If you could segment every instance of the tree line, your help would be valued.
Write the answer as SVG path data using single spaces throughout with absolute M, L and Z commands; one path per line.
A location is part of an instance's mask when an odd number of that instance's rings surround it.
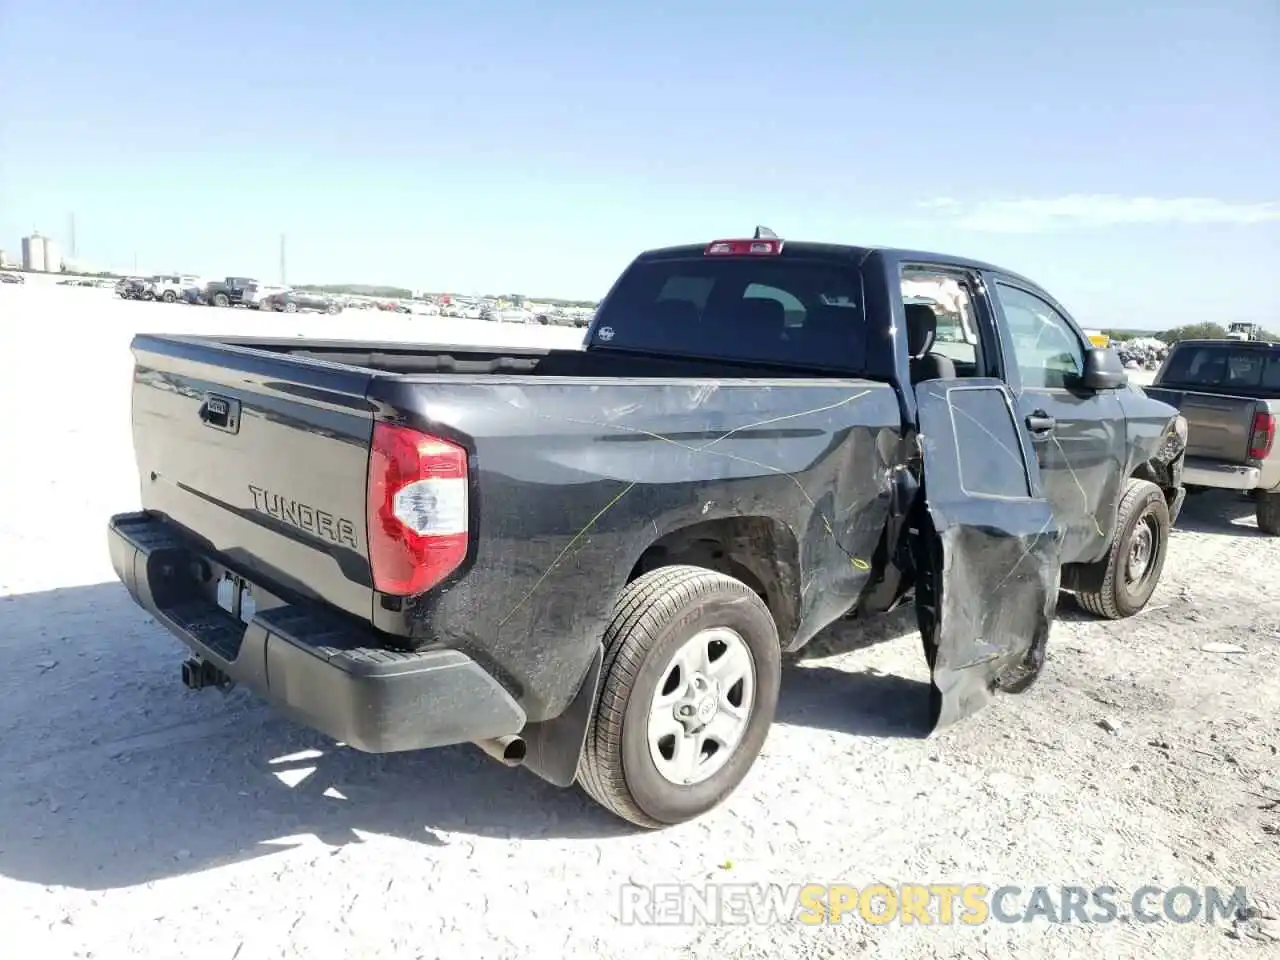
M 1228 334 L 1227 328 L 1217 323 L 1205 322 L 1177 327 L 1160 332 L 1125 330 L 1108 330 L 1102 331 L 1114 340 L 1121 341 L 1143 337 L 1153 337 L 1169 345 L 1185 339 L 1224 339 Z M 1280 336 L 1265 330 L 1256 335 L 1267 342 L 1280 342 Z

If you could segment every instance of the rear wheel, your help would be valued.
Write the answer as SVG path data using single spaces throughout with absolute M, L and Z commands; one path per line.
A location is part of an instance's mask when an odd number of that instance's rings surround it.
M 228 307 L 230 302 L 228 296 L 224 293 L 217 293 L 213 298 L 213 305 L 220 307 Z
M 1270 535 L 1280 535 L 1280 492 L 1259 492 L 1257 496 L 1256 511 L 1256 517 L 1259 530 Z
M 298 305 L 294 302 L 290 301 L 285 304 L 284 308 L 284 312 L 289 313 L 296 313 L 298 310 Z
M 1166 556 L 1171 530 L 1168 507 L 1161 489 L 1149 481 L 1129 479 L 1118 507 L 1116 530 L 1113 541 L 1106 557 L 1081 569 L 1076 578 L 1077 585 L 1076 599 L 1089 613 L 1109 619 L 1120 619 L 1134 615 L 1145 607 L 1159 582 Z
M 337 303 L 329 303 L 326 308 L 326 313 L 331 316 L 336 315 L 340 312 L 341 308 Z
M 780 647 L 774 620 L 763 600 L 743 582 L 706 568 L 681 565 L 654 569 L 629 584 L 616 600 L 613 619 L 606 631 L 601 689 L 578 772 L 578 781 L 592 798 L 621 818 L 652 830 L 690 820 L 716 807 L 737 788 L 760 752 L 776 711 L 781 669 Z
M 174 303 L 177 298 L 176 294 L 170 290 L 166 290 L 162 296 L 163 301 L 167 303 Z

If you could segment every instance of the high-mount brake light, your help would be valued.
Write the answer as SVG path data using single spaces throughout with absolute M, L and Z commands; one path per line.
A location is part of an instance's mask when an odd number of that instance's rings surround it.
M 1254 417 L 1251 430 L 1250 445 L 1248 455 L 1249 459 L 1264 459 L 1270 455 L 1276 437 L 1276 416 L 1266 412 L 1257 412 Z
M 706 256 L 727 256 L 778 255 L 782 252 L 783 241 L 776 238 L 767 239 L 735 239 L 717 240 L 708 245 L 705 251 Z
M 375 423 L 369 461 L 367 516 L 370 565 L 375 589 L 388 595 L 409 596 L 420 594 L 437 585 L 461 565 L 467 554 L 469 530 L 468 467 L 466 450 L 453 443 L 397 424 Z

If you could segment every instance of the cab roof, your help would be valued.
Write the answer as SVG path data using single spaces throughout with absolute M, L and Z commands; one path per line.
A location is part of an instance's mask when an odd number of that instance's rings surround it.
M 864 246 L 821 242 L 795 241 L 769 237 L 777 241 L 780 248 L 770 256 L 851 263 L 858 267 L 869 257 L 877 254 L 891 262 L 922 262 L 1001 275 L 1036 290 L 1043 291 L 1039 283 L 1006 268 L 978 260 L 949 254 L 883 246 Z M 648 262 L 681 259 L 697 259 L 707 255 L 710 247 L 716 244 L 749 242 L 753 238 L 742 237 L 715 240 L 704 243 L 674 245 L 645 251 L 636 258 L 636 262 Z

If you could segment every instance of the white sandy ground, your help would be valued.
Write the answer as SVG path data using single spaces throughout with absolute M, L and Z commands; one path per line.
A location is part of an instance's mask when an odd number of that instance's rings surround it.
M 253 960 L 272 957 L 731 957 L 1048 958 L 1276 956 L 1280 951 L 1280 737 L 1275 710 L 1280 702 L 1280 540 L 1259 535 L 1248 504 L 1227 495 L 1192 500 L 1178 526 L 1162 585 L 1145 616 L 1117 624 L 1093 622 L 1064 601 L 1043 682 L 930 740 L 918 735 L 925 673 L 909 623 L 899 624 L 873 649 L 834 633 L 830 643 L 847 651 L 788 670 L 777 724 L 755 769 L 728 805 L 695 823 L 657 834 L 631 834 L 574 790 L 559 791 L 466 747 L 380 758 L 334 747 L 242 693 L 192 695 L 178 684 L 179 645 L 138 610 L 112 576 L 105 547 L 106 517 L 138 503 L 128 427 L 129 339 L 133 331 L 253 331 L 263 319 L 250 312 L 120 302 L 105 291 L 0 287 L 0 645 L 0 926 L 7 944 L 0 956 Z M 840 926 L 622 925 L 620 885 L 680 882 L 971 882 L 1022 885 L 1247 887 L 1256 910 L 1231 922 L 878 927 L 850 918 Z M 280 332 L 454 340 L 465 333 L 514 338 L 581 334 L 356 313 L 337 318 L 271 318 Z M 1236 644 L 1243 653 L 1206 652 L 1211 642 Z

